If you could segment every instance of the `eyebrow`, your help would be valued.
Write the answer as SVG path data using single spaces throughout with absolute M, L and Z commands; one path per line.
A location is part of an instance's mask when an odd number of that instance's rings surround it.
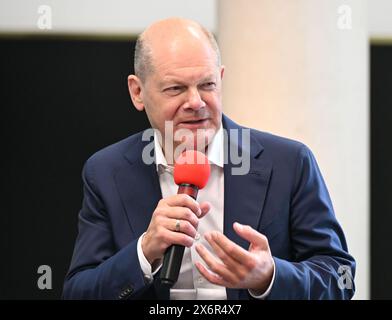
M 212 80 L 216 80 L 216 75 L 210 75 L 208 76 L 203 78 L 201 82 L 211 81 Z
M 187 85 L 184 81 L 184 80 L 177 77 L 169 76 L 164 80 L 163 79 L 160 83 L 160 86 L 164 86 L 168 84 L 169 83 L 174 83 L 183 85 Z M 202 78 L 200 81 L 201 83 L 209 81 L 214 80 L 216 79 L 216 75 L 212 74 Z

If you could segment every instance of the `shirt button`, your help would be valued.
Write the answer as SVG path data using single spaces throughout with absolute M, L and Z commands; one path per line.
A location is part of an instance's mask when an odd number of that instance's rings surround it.
M 200 276 L 197 280 L 197 281 L 200 285 L 203 281 L 203 278 L 201 277 Z
M 195 238 L 195 239 L 197 242 L 200 238 L 200 233 L 196 233 Z

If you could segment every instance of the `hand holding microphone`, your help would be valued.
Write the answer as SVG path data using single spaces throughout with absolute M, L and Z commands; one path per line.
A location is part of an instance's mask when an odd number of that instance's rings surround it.
M 206 202 L 199 205 L 195 200 L 197 196 L 197 191 L 205 186 L 208 180 L 210 171 L 208 160 L 201 152 L 190 150 L 183 153 L 176 162 L 174 170 L 174 177 L 175 181 L 179 186 L 178 194 L 161 200 L 158 204 L 154 212 L 149 226 L 142 242 L 142 249 L 145 256 L 151 264 L 160 260 L 165 256 L 160 276 L 161 280 L 168 280 L 170 287 L 177 281 L 179 270 L 181 264 L 184 247 L 191 247 L 197 232 L 198 221 L 210 210 L 210 205 Z

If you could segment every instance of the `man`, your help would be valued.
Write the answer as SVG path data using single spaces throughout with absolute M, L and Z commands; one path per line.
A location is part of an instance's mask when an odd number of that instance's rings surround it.
M 236 130 L 245 136 L 244 129 L 222 114 L 221 87 L 224 69 L 221 65 L 219 50 L 212 35 L 197 23 L 183 19 L 172 18 L 157 22 L 146 29 L 138 39 L 135 52 L 135 74 L 128 77 L 129 90 L 134 106 L 140 111 L 145 111 L 154 130 L 153 149 L 154 163 L 146 163 L 145 151 L 148 145 L 141 132 L 94 154 L 86 163 L 83 171 L 84 189 L 84 201 L 79 217 L 79 232 L 70 269 L 64 285 L 64 297 L 80 299 L 107 299 L 148 298 L 154 297 L 153 280 L 158 276 L 165 250 L 174 243 L 186 247 L 178 281 L 169 293 L 172 299 L 350 299 L 354 292 L 352 280 L 355 269 L 355 260 L 348 254 L 344 235 L 335 217 L 328 193 L 315 159 L 307 147 L 300 143 L 251 129 L 248 142 L 225 135 L 223 131 Z M 177 195 L 172 175 L 172 166 L 176 151 L 183 142 L 187 148 L 198 149 L 206 154 L 211 164 L 211 175 L 207 186 L 199 192 L 198 202 L 186 195 Z M 226 148 L 239 148 L 243 157 L 248 159 L 249 167 L 245 174 L 234 174 L 235 164 L 229 159 L 222 160 Z

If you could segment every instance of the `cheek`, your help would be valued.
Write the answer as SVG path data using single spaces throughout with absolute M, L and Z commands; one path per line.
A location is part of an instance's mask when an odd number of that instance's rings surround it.
M 216 93 L 216 94 L 211 95 L 207 96 L 205 101 L 209 107 L 210 111 L 213 115 L 219 115 L 221 111 L 221 100 L 220 95 Z
M 168 102 L 167 100 L 165 104 L 162 104 L 161 113 L 164 120 L 171 121 L 174 119 L 177 111 L 182 104 L 180 103 L 182 102 L 177 100 L 179 99 L 170 99 Z
M 154 118 L 155 122 L 160 123 L 158 124 L 164 125 L 164 122 L 167 121 L 173 120 L 174 115 L 178 107 L 178 102 L 174 99 L 168 99 L 160 97 L 154 97 L 154 98 L 149 101 L 148 100 L 148 105 L 146 107 L 148 113 Z
M 169 98 L 165 100 L 163 105 L 162 106 L 161 112 L 163 113 L 166 120 L 174 120 L 178 114 L 182 114 L 183 112 L 183 107 L 188 101 L 186 95 L 181 95 L 180 93 L 180 95 L 172 97 Z M 205 99 L 206 104 L 210 104 L 209 103 Z

